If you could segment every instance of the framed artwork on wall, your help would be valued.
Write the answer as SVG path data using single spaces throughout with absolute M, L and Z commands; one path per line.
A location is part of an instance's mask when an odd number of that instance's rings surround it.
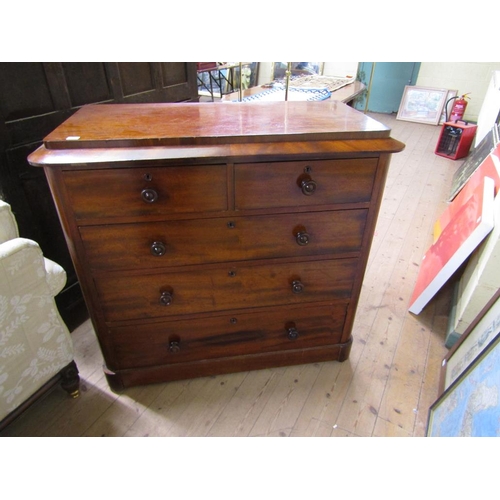
M 440 121 L 448 94 L 448 89 L 443 89 L 414 86 L 406 86 L 403 95 L 396 119 L 429 124 L 437 125 Z

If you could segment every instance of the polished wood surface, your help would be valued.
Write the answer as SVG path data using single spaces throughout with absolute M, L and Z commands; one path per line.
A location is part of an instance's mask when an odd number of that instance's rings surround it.
M 367 209 L 343 210 L 270 215 L 266 217 L 258 216 L 237 216 L 202 219 L 173 220 L 132 224 L 80 226 L 80 231 L 90 269 L 102 270 L 125 269 L 140 266 L 147 269 L 258 259 L 276 259 L 281 257 L 344 256 L 353 255 L 361 251 L 362 239 L 368 213 Z M 307 234 L 307 244 L 301 244 L 300 234 Z M 155 243 L 164 250 L 153 253 L 152 248 Z
M 150 318 L 162 318 L 254 308 L 270 306 L 276 308 L 292 304 L 302 304 L 304 308 L 311 303 L 349 299 L 356 274 L 358 259 L 345 259 L 323 260 L 316 258 L 312 260 L 304 260 L 287 262 L 283 260 L 269 264 L 237 263 L 226 263 L 223 267 L 219 266 L 162 272 L 156 271 L 150 274 L 142 268 L 139 276 L 125 271 L 106 276 L 95 275 L 97 292 L 103 301 L 102 308 L 106 321 L 138 320 Z M 168 291 L 172 298 L 168 306 L 162 303 L 161 296 L 164 291 Z M 300 284 L 301 288 L 295 293 L 294 283 Z
M 271 164 L 267 162 L 255 163 L 243 163 L 235 166 L 235 203 L 237 209 L 277 208 L 281 206 L 294 206 L 299 207 L 341 204 L 352 204 L 367 203 L 371 200 L 373 186 L 377 170 L 377 159 L 348 159 L 297 161 L 287 161 Z M 301 191 L 300 184 L 309 180 L 315 183 L 315 189 L 314 196 L 310 197 L 304 196 L 298 197 L 296 193 Z M 279 186 L 280 197 L 274 195 Z
M 390 137 L 390 129 L 341 103 L 311 103 L 213 104 L 100 106 L 84 108 L 46 138 L 45 145 L 29 158 L 31 163 L 45 169 L 82 285 L 106 364 L 107 379 L 115 391 L 135 385 L 291 364 L 330 360 L 345 361 L 349 357 L 354 319 L 391 153 L 403 150 L 404 144 Z M 227 323 L 218 333 L 199 327 L 204 324 L 219 325 Z M 145 337 L 130 341 L 133 330 Z M 65 139 L 66 134 L 78 134 L 79 139 Z M 328 327 L 328 310 L 335 316 Z M 194 343 L 190 330 L 199 331 Z M 321 308 L 320 323 L 314 316 Z
M 278 351 L 290 352 L 301 348 L 324 347 L 338 344 L 341 340 L 347 303 L 339 303 L 334 305 L 304 307 L 298 306 L 281 307 L 272 318 L 266 311 L 238 314 L 238 323 L 230 322 L 231 316 L 224 315 L 201 319 L 181 320 L 165 323 L 144 324 L 140 326 L 125 327 L 111 330 L 111 335 L 115 337 L 115 357 L 117 365 L 121 370 L 138 366 L 146 367 L 163 365 L 168 356 L 168 366 L 173 371 L 177 365 L 189 362 L 201 362 L 229 356 L 257 355 L 263 352 L 271 353 Z M 182 345 L 178 351 L 166 355 L 175 339 L 182 339 Z M 296 329 L 296 336 L 291 342 L 288 337 L 290 328 Z M 167 328 L 169 332 L 170 342 L 166 343 L 163 332 Z
M 124 167 L 128 167 L 139 161 L 147 161 L 152 167 L 157 166 L 175 165 L 182 160 L 188 161 L 192 160 L 215 163 L 233 158 L 245 158 L 249 161 L 257 157 L 262 160 L 274 160 L 277 156 L 286 158 L 305 159 L 320 155 L 332 156 L 357 157 L 399 152 L 405 147 L 402 143 L 392 138 L 378 138 L 370 139 L 368 134 L 362 132 L 358 135 L 353 133 L 348 134 L 350 138 L 339 137 L 339 140 L 319 141 L 295 140 L 291 142 L 273 142 L 188 146 L 141 147 L 70 149 L 61 150 L 55 149 L 48 149 L 41 146 L 30 155 L 30 164 L 41 167 L 59 165 L 65 170 L 74 169 L 73 165 L 78 164 L 78 170 L 105 170 L 108 163 L 119 163 Z
M 141 169 L 120 168 L 100 170 L 76 170 L 66 172 L 64 176 L 65 185 L 72 202 L 72 208 L 77 219 L 85 220 L 103 215 L 107 218 L 142 216 L 160 216 L 221 211 L 227 210 L 228 205 L 226 183 L 226 165 L 205 165 L 186 168 L 179 166 L 168 168 L 152 168 L 145 171 Z M 157 199 L 151 203 L 144 202 L 143 194 L 144 189 L 152 194 L 156 192 Z
M 348 139 L 354 135 L 360 139 L 364 135 L 371 139 L 389 137 L 389 129 L 365 115 L 335 101 L 319 102 L 226 103 L 218 103 L 217 107 L 211 103 L 134 105 L 93 105 L 84 107 L 44 139 L 46 149 L 65 149 L 131 147 L 181 145 L 185 146 L 242 143 L 260 143 L 304 140 L 311 141 Z

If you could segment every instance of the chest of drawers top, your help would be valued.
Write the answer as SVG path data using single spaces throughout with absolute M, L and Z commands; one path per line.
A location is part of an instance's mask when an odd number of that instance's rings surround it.
M 30 156 L 30 164 L 40 166 L 101 164 L 111 162 L 128 162 L 163 160 L 181 160 L 187 158 L 209 159 L 239 157 L 265 158 L 282 154 L 310 157 L 311 153 L 321 154 L 392 153 L 402 150 L 404 145 L 390 137 L 390 129 L 344 104 L 335 101 L 319 102 L 219 103 L 174 103 L 89 105 L 82 108 L 45 138 L 42 147 Z

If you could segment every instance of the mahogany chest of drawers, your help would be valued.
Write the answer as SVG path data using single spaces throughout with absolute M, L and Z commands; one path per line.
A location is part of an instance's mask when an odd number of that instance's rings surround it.
M 44 139 L 44 144 L 28 158 L 32 165 L 44 168 L 102 352 L 109 384 L 115 390 L 134 385 L 271 367 L 348 358 L 352 340 L 352 328 L 391 154 L 402 150 L 405 145 L 390 137 L 390 129 L 343 104 L 333 101 L 313 102 L 153 104 L 93 105 L 82 108 Z

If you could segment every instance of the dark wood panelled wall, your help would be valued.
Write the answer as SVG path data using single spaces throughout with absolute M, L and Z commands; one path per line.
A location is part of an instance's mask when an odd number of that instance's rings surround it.
M 23 62 L 1 62 L 0 70 L 0 197 L 11 204 L 17 219 L 21 236 L 35 240 L 39 243 L 45 256 L 61 264 L 68 274 L 67 286 L 57 298 L 58 307 L 70 330 L 87 317 L 87 313 L 78 281 L 43 171 L 29 166 L 27 156 L 41 145 L 42 139 L 83 105 L 98 103 L 184 102 L 197 100 L 196 63 L 178 62 L 153 63 L 149 62 L 67 62 L 63 63 Z

